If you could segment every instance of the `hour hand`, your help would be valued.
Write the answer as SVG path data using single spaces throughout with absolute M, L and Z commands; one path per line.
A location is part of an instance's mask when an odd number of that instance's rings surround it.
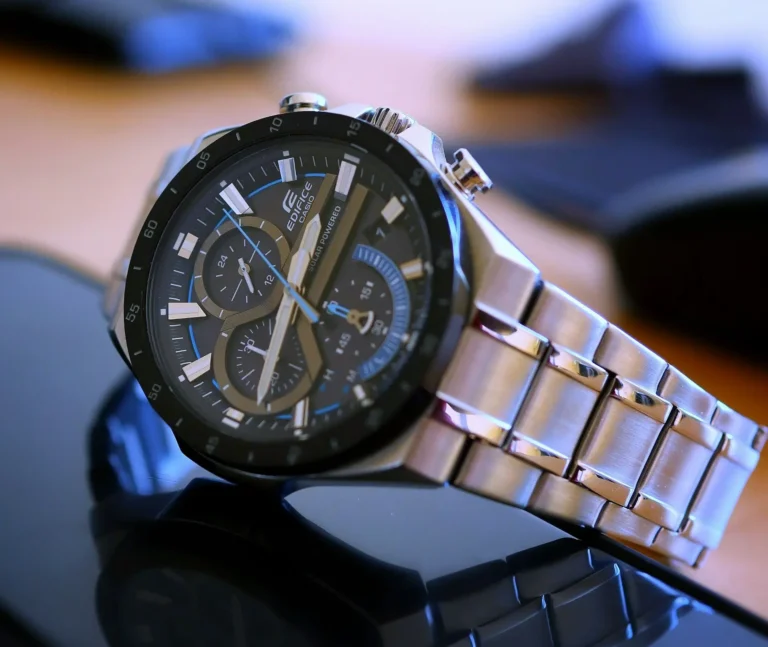
M 252 280 L 250 276 L 250 268 L 245 262 L 243 258 L 238 258 L 238 263 L 239 269 L 238 271 L 244 279 L 249 290 L 252 294 L 255 292 L 254 287 Z

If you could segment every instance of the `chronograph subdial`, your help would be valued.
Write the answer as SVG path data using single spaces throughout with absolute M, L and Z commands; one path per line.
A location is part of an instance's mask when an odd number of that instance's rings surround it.
M 405 280 L 401 271 L 387 256 L 374 248 L 366 245 L 357 245 L 350 261 L 342 269 L 329 295 L 329 299 L 323 304 L 324 315 L 317 330 L 326 354 L 333 356 L 336 365 L 343 364 L 345 374 L 352 380 L 369 380 L 388 364 L 392 357 L 407 339 L 407 332 L 410 321 L 410 302 Z
M 248 311 L 251 319 L 267 316 L 276 308 L 280 300 L 282 292 L 274 274 L 263 261 L 250 243 L 230 220 L 224 220 L 205 240 L 196 259 L 194 271 L 194 287 L 201 306 L 210 314 L 220 319 L 224 319 L 238 312 Z M 277 226 L 257 216 L 243 216 L 238 219 L 240 225 L 268 260 L 281 269 L 289 257 L 290 245 Z
M 275 321 L 272 316 L 229 329 L 225 325 L 218 338 L 213 355 L 214 374 L 226 399 L 239 410 L 255 415 L 275 414 L 290 408 L 310 391 L 317 377 L 321 364 L 320 353 L 309 325 L 301 322 L 289 329 L 279 355 L 279 359 L 271 377 L 271 385 L 265 400 L 260 405 L 257 401 L 257 387 L 263 371 Z

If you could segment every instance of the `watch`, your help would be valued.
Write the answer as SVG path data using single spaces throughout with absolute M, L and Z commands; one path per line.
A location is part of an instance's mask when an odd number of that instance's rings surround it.
M 717 546 L 766 439 L 766 429 L 734 412 L 643 345 L 549 282 L 477 206 L 473 196 L 491 189 L 491 181 L 469 152 L 460 148 L 449 161 L 438 136 L 401 111 L 350 103 L 329 111 L 325 98 L 313 92 L 283 97 L 278 115 L 208 133 L 170 155 L 148 197 L 145 213 L 115 271 L 105 300 L 112 338 L 154 408 L 170 428 L 184 454 L 223 479 L 251 484 L 357 480 L 452 485 L 504 503 L 590 527 L 692 566 L 700 564 L 707 550 Z

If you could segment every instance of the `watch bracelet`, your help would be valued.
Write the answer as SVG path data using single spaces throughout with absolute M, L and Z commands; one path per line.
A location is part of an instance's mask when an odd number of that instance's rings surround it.
M 766 438 L 766 429 L 731 410 L 633 338 L 555 286 L 545 282 L 532 292 L 523 324 L 479 311 L 465 331 L 437 393 L 439 400 L 432 419 L 425 421 L 408 461 L 409 467 L 435 480 L 448 481 L 461 488 L 508 504 L 598 529 L 607 534 L 695 567 L 702 563 L 707 551 L 718 545 L 738 499 L 757 462 Z

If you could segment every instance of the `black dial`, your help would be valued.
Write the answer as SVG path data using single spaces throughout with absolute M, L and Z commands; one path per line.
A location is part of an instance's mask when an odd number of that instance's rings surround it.
M 150 290 L 135 312 L 145 321 L 146 338 L 135 336 L 128 342 L 138 349 L 143 341 L 161 380 L 144 387 L 169 407 L 156 404 L 178 436 L 218 461 L 265 471 L 289 471 L 339 456 L 386 430 L 391 437 L 394 419 L 401 425 L 427 401 L 420 385 L 438 346 L 451 311 L 456 283 L 454 237 L 458 219 L 432 178 L 411 154 L 389 136 L 361 122 L 336 115 L 293 115 L 277 118 L 281 127 L 257 121 L 219 140 L 175 178 L 153 212 L 145 229 L 134 258 L 151 249 L 151 272 L 141 270 Z M 134 306 L 133 291 L 126 287 L 126 313 Z M 190 188 L 178 199 L 186 174 Z M 267 132 L 269 127 L 280 130 L 281 138 Z M 141 359 L 134 366 L 141 381 Z M 283 124 L 290 122 L 296 127 L 292 134 Z
M 261 218 L 252 216 L 239 216 L 235 223 L 225 215 L 202 245 L 195 261 L 194 289 L 200 304 L 208 313 L 220 319 L 224 319 L 239 311 L 254 310 L 253 315 L 263 317 L 275 308 L 280 298 L 275 274 L 262 260 L 261 255 L 280 269 L 289 256 L 289 246 L 281 231 L 272 223 Z

